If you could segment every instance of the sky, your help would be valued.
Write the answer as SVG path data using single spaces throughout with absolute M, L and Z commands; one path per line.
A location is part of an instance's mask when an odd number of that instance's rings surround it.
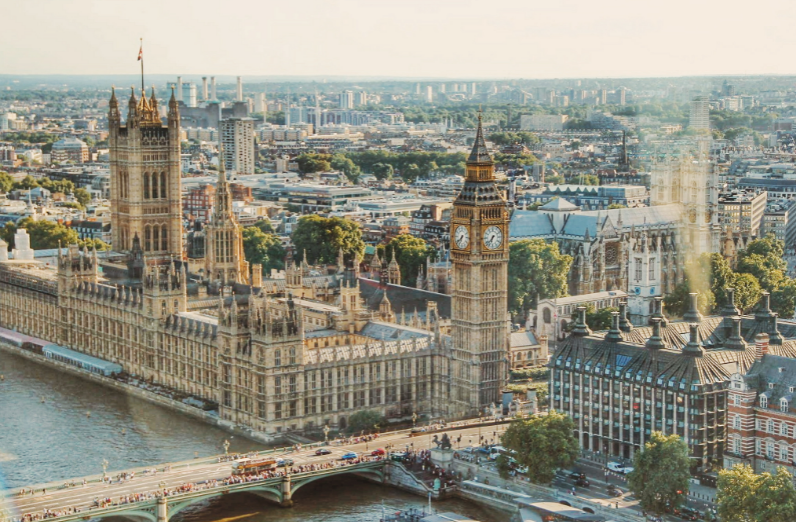
M 734 1 L 716 0 L 303 0 L 5 0 L 2 11 L 5 22 L 0 33 L 0 74 L 135 74 L 140 68 L 136 61 L 140 38 L 144 39 L 145 66 L 148 73 L 195 75 L 360 76 L 403 78 L 542 78 L 631 77 L 762 74 L 796 74 L 796 31 L 791 27 L 796 14 L 796 2 L 781 0 Z

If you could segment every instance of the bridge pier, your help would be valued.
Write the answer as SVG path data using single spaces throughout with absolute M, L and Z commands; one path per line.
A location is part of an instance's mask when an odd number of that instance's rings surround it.
M 282 499 L 280 503 L 281 507 L 289 508 L 293 506 L 291 487 L 291 479 L 289 474 L 286 474 L 283 478 L 281 485 L 282 495 Z M 157 521 L 160 522 L 160 520 Z
M 158 497 L 156 503 L 156 518 L 157 522 L 168 522 L 168 505 L 166 497 Z

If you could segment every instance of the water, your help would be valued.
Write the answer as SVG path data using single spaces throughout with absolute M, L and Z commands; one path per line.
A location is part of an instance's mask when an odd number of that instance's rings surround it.
M 11 488 L 101 473 L 103 459 L 108 460 L 108 472 L 118 470 L 189 459 L 223 452 L 222 443 L 228 438 L 231 452 L 263 449 L 264 445 L 237 437 L 194 419 L 32 362 L 0 350 L 0 373 L 5 377 L 0 382 L 0 486 Z M 197 504 L 176 517 L 174 522 L 229 522 L 234 519 L 252 522 L 294 521 L 299 522 L 378 522 L 382 512 L 382 501 L 386 512 L 428 505 L 424 499 L 395 489 L 368 483 L 352 477 L 340 477 L 311 483 L 295 492 L 293 509 L 284 509 L 247 494 L 234 495 Z M 509 516 L 460 500 L 434 502 L 434 510 L 455 512 L 483 522 L 508 522 Z

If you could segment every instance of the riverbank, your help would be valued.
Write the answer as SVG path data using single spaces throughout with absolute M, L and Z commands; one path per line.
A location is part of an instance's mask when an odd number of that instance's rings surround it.
M 40 364 L 94 383 L 107 387 L 150 403 L 155 404 L 199 420 L 228 432 L 233 435 L 241 436 L 256 442 L 268 445 L 283 443 L 287 444 L 292 443 L 284 437 L 278 438 L 269 436 L 263 433 L 241 428 L 219 418 L 215 412 L 209 412 L 201 409 L 147 390 L 101 375 L 90 372 L 65 363 L 60 362 L 0 341 L 0 350 L 26 359 L 35 363 Z

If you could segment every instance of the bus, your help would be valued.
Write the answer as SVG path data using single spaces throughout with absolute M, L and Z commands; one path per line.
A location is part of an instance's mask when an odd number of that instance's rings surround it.
M 261 472 L 275 469 L 277 466 L 277 461 L 274 459 L 256 459 L 244 458 L 235 461 L 233 465 L 233 475 L 240 475 L 252 473 L 256 474 Z

